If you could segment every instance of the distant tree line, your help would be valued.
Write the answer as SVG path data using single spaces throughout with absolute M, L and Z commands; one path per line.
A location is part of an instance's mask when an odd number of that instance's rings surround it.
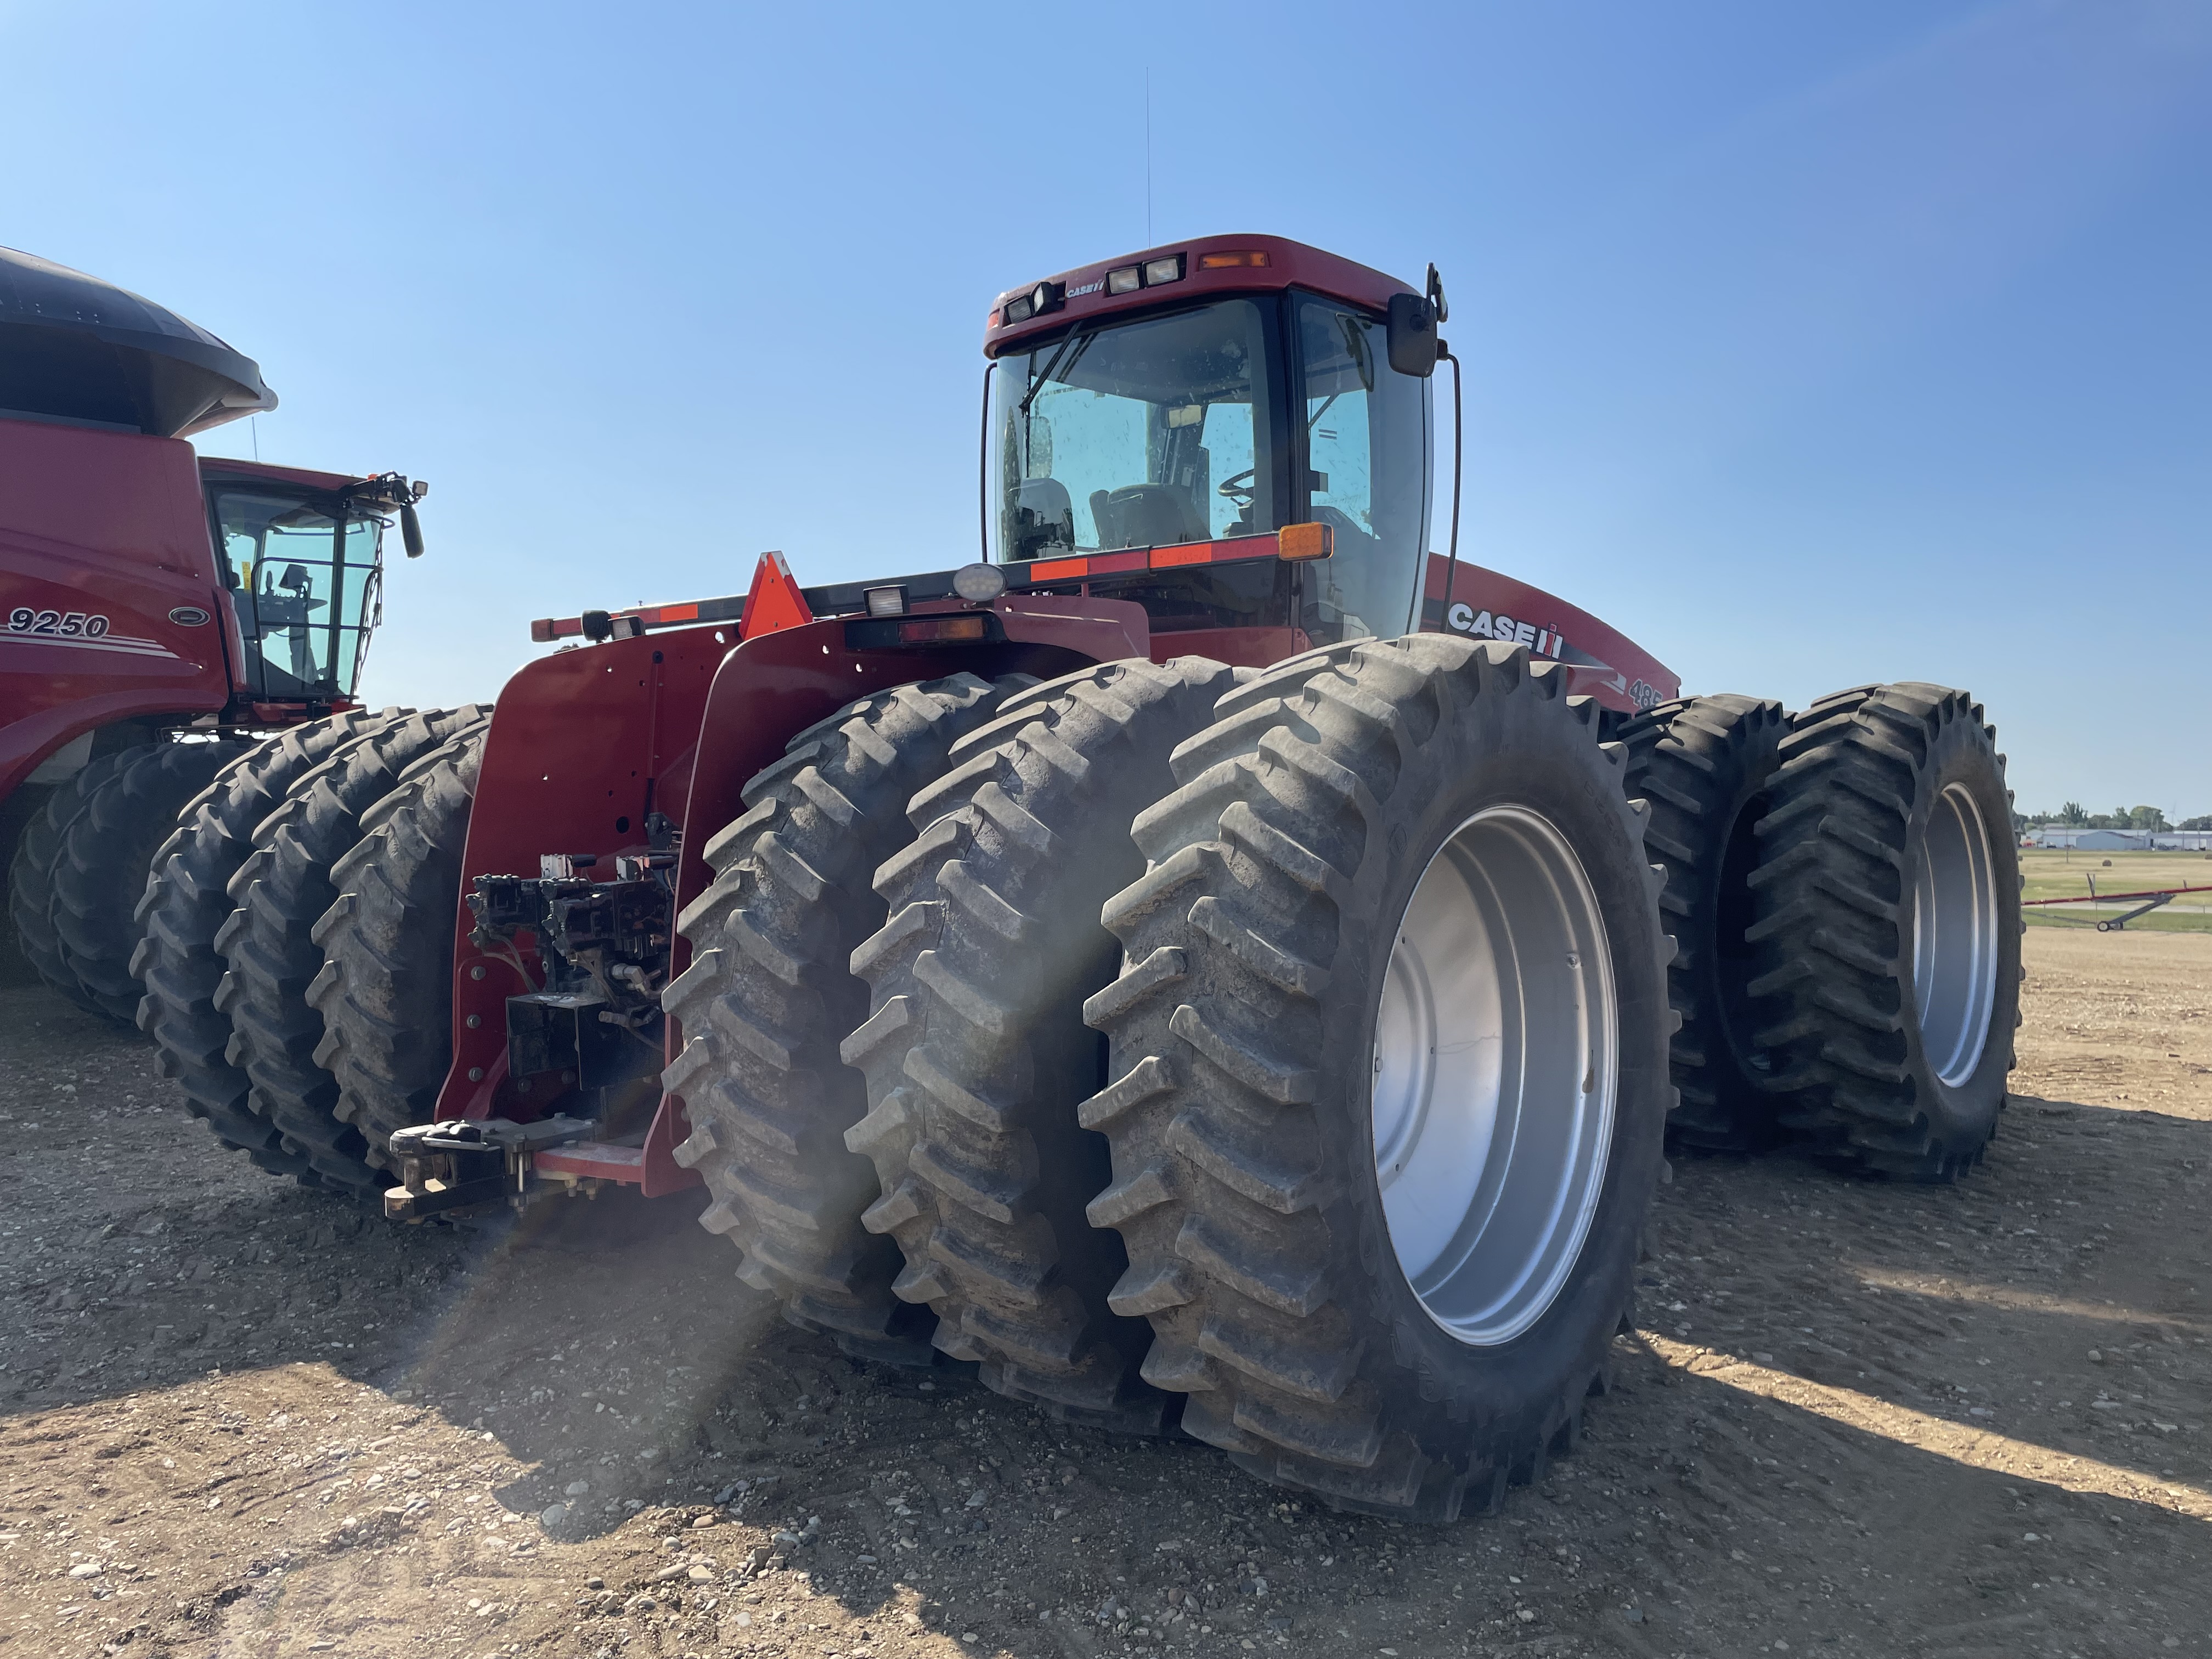
M 2110 813 L 2090 813 L 2078 802 L 2068 801 L 2056 811 L 2044 811 L 2031 815 L 2015 814 L 2018 830 L 2039 826 L 2057 826 L 2085 829 L 2103 829 L 2138 832 L 2160 832 L 2170 830 L 2212 830 L 2212 814 L 2188 817 L 2178 824 L 2170 823 L 2161 809 L 2149 805 L 2116 808 Z

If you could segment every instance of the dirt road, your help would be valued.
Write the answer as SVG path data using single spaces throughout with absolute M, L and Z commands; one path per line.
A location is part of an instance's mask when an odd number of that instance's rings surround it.
M 1954 1189 L 1838 1181 L 1791 1158 L 1677 1163 L 1654 1222 L 1638 1334 L 1620 1340 L 1613 1392 L 1592 1404 L 1583 1447 L 1492 1517 L 1433 1531 L 1339 1516 L 1252 1483 L 1195 1443 L 1116 1443 L 1010 1407 L 969 1382 L 872 1370 L 769 1318 L 681 1205 L 552 1204 L 501 1230 L 397 1230 L 259 1174 L 183 1122 L 145 1048 L 33 990 L 0 990 L 0 1653 L 9 1655 L 678 1656 L 1156 1655 L 2159 1655 L 2212 1652 L 2212 938 L 2034 930 L 2019 1098 L 1985 1166 Z

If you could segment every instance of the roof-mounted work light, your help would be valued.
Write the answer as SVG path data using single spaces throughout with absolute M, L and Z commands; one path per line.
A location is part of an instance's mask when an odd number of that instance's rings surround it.
M 1039 283 L 1026 293 L 1009 301 L 1005 307 L 1005 319 L 1007 325 L 1018 324 L 1056 309 L 1064 302 L 1065 286 L 1048 281 Z

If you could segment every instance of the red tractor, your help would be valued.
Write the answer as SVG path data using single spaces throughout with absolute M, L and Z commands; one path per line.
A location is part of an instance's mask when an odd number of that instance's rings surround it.
M 412 555 L 422 551 L 414 505 L 425 489 L 394 474 L 363 477 L 197 457 L 184 437 L 276 404 L 254 362 L 170 312 L 94 277 L 0 248 L 0 857 L 9 860 L 9 905 L 21 954 L 46 983 L 88 1010 L 131 1021 L 142 999 L 131 964 L 141 937 L 135 915 L 150 860 L 187 803 L 269 732 L 301 729 L 303 753 L 364 722 L 352 696 L 378 608 L 381 533 L 396 517 Z
M 1446 1520 L 1575 1444 L 1585 1398 L 1603 1390 L 1666 1135 L 1740 1147 L 1791 1132 L 1836 1162 L 1918 1179 L 1952 1178 L 1977 1158 L 2003 1100 L 2019 977 L 2014 873 L 2000 758 L 1971 700 L 1930 685 L 1859 687 L 1790 718 L 1771 701 L 1680 697 L 1674 675 L 1602 622 L 1508 577 L 1428 550 L 1442 295 L 1281 239 L 1240 234 L 1152 249 L 1022 286 L 994 302 L 987 327 L 979 558 L 875 581 L 805 589 L 769 554 L 746 595 L 544 622 L 535 637 L 565 643 L 512 678 L 491 717 L 410 766 L 331 868 L 307 1002 L 321 1024 L 279 1138 L 320 1182 L 375 1192 L 399 1219 L 630 1185 L 649 1198 L 703 1185 L 702 1222 L 737 1246 L 737 1275 L 859 1358 L 972 1366 L 988 1387 L 1081 1425 L 1206 1439 L 1255 1474 L 1368 1512 Z

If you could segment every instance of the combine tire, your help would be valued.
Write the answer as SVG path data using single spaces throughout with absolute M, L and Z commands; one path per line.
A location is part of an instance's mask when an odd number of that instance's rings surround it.
M 195 742 L 163 741 L 120 752 L 107 775 L 81 791 L 85 805 L 67 827 L 52 872 L 52 919 L 64 964 L 101 1012 L 119 1022 L 134 1024 L 142 991 L 130 968 L 141 935 L 135 916 L 155 855 L 175 830 L 179 814 L 224 767 L 252 747 L 241 738 Z
M 1921 683 L 1856 688 L 1821 700 L 1794 720 L 1760 823 L 1759 863 L 1750 878 L 1758 915 L 1749 933 L 1761 956 L 1753 993 L 1778 1000 L 1779 1016 L 1758 1038 L 1777 1054 L 1776 1080 L 1791 1091 L 1779 1119 L 1838 1164 L 1921 1182 L 1954 1182 L 1982 1157 L 2004 1103 L 2020 1009 L 2020 876 L 2002 758 L 1981 709 L 1966 693 Z
M 1086 1012 L 1111 1038 L 1109 1083 L 1079 1113 L 1111 1141 L 1113 1183 L 1091 1204 L 1091 1219 L 1121 1232 L 1131 1263 L 1112 1305 L 1152 1320 L 1146 1380 L 1190 1395 L 1182 1425 L 1249 1471 L 1354 1510 L 1433 1522 L 1496 1501 L 1508 1479 L 1529 1480 L 1577 1440 L 1585 1397 L 1605 1389 L 1671 1106 L 1660 875 L 1645 860 L 1643 807 L 1624 793 L 1626 750 L 1599 742 L 1595 705 L 1568 696 L 1566 670 L 1502 645 L 1419 635 L 1327 647 L 1279 665 L 1222 700 L 1218 721 L 1176 750 L 1178 788 L 1138 817 L 1133 834 L 1152 866 L 1106 908 L 1127 964 Z
M 1680 947 L 1668 969 L 1670 1000 L 1683 1020 L 1671 1043 L 1672 1078 L 1680 1100 L 1669 1118 L 1670 1136 L 1682 1145 L 1709 1150 L 1751 1152 L 1774 1139 L 1777 1097 L 1769 1086 L 1770 1060 L 1752 1038 L 1773 1016 L 1748 994 L 1754 953 L 1747 936 L 1752 919 L 1748 877 L 1758 851 L 1753 830 L 1789 723 L 1780 703 L 1729 694 L 1667 702 L 1623 724 L 1617 735 L 1629 750 L 1627 793 L 1650 803 L 1646 846 L 1667 876 L 1660 906 Z
M 228 885 L 235 909 L 214 937 L 228 965 L 212 1001 L 234 1027 L 227 1057 L 250 1079 L 249 1105 L 282 1134 L 286 1149 L 303 1154 L 324 1186 L 370 1196 L 386 1185 L 368 1163 L 363 1136 L 335 1115 L 338 1084 L 315 1056 L 325 1034 L 321 1018 L 305 996 L 325 959 L 313 936 L 317 923 L 337 896 L 331 868 L 362 838 L 362 814 L 397 787 L 406 766 L 487 719 L 483 707 L 470 704 L 456 710 L 413 714 L 348 746 L 296 781 L 281 805 L 254 830 L 252 847 Z
M 936 1313 L 935 1346 L 957 1359 L 981 1361 L 981 1378 L 997 1392 L 1088 1425 L 1154 1434 L 1170 1425 L 1181 1401 L 1139 1379 L 1150 1328 L 1109 1309 L 1107 1297 L 1128 1266 L 1119 1236 L 1089 1225 L 1083 1207 L 1111 1178 L 1105 1139 L 1078 1124 L 1077 1109 L 1104 1084 L 1104 1042 L 1082 1022 L 1083 1003 L 1119 971 L 1120 945 L 1098 920 L 1103 902 L 1145 870 L 1128 833 L 1134 814 L 1174 787 L 1168 756 L 1233 685 L 1229 667 L 1199 657 L 1159 665 L 1129 660 L 1086 669 L 1012 699 L 996 719 L 953 746 L 951 770 L 915 798 L 908 814 L 920 836 L 876 875 L 890 920 L 853 957 L 872 991 L 872 1013 L 842 1050 L 866 1076 L 869 1114 L 844 1134 L 846 1146 L 872 1158 L 883 1195 L 861 1218 L 869 1231 L 895 1237 L 907 1261 L 892 1290 Z
M 67 781 L 52 788 L 43 804 L 26 824 L 9 866 L 8 904 L 21 953 L 46 986 L 88 1013 L 100 1014 L 103 1011 L 65 963 L 53 920 L 53 881 L 69 828 L 86 807 L 88 793 L 112 776 L 117 765 L 136 749 L 94 758 Z
M 365 1164 L 387 1172 L 395 1167 L 386 1149 L 395 1130 L 431 1121 L 452 1058 L 453 966 L 465 844 L 485 739 L 481 726 L 456 737 L 407 768 L 395 789 L 362 815 L 360 841 L 331 867 L 338 896 L 313 927 L 312 939 L 325 962 L 306 994 L 325 1029 L 312 1059 L 336 1081 L 335 1117 L 361 1139 Z
M 230 1148 L 244 1151 L 262 1170 L 319 1184 L 303 1153 L 285 1148 L 275 1127 L 248 1105 L 249 1078 L 224 1054 L 233 1035 L 231 1024 L 212 1001 L 225 967 L 213 939 L 234 908 L 226 887 L 250 851 L 253 828 L 276 808 L 295 781 L 343 745 L 398 717 L 401 710 L 356 711 L 291 728 L 232 762 L 184 811 L 179 826 L 153 859 L 151 875 L 135 919 L 142 937 L 130 966 L 143 990 L 137 1024 L 155 1045 L 161 1071 L 182 1088 L 187 1109 Z
M 859 1217 L 878 1194 L 872 1167 L 841 1139 L 866 1109 L 862 1078 L 840 1063 L 837 1043 L 867 1016 L 867 987 L 850 971 L 851 952 L 881 926 L 885 908 L 867 885 L 875 868 L 913 837 L 903 811 L 912 794 L 942 772 L 952 741 L 990 715 L 1005 694 L 1035 683 L 1026 676 L 992 684 L 967 673 L 866 696 L 792 738 L 783 758 L 750 780 L 743 795 L 748 810 L 704 846 L 717 878 L 678 921 L 693 951 L 691 964 L 664 993 L 664 1007 L 683 1024 L 684 1045 L 663 1080 L 685 1103 L 693 1131 L 675 1156 L 702 1175 L 714 1199 L 700 1219 L 744 1252 L 738 1278 L 779 1299 L 791 1323 L 830 1333 L 849 1354 L 896 1364 L 930 1364 L 929 1316 L 890 1294 L 899 1258 L 895 1244 L 863 1230 Z

